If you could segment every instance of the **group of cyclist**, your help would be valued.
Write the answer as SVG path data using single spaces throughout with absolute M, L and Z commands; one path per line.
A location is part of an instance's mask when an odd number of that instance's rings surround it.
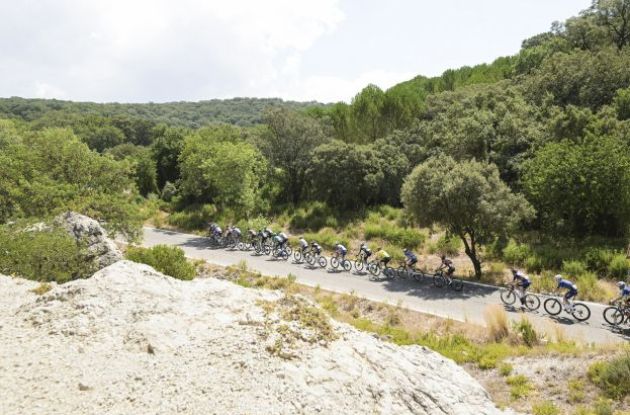
M 273 242 L 273 250 L 280 250 L 285 249 L 288 242 L 288 237 L 284 232 L 276 233 L 272 231 L 268 226 L 258 231 L 251 229 L 247 230 L 250 241 L 259 240 L 262 245 L 271 239 Z M 219 225 L 213 222 L 209 226 L 209 235 L 213 238 L 233 238 L 240 242 L 241 234 L 241 230 L 237 227 L 230 225 L 226 228 L 225 235 Z M 318 255 L 322 253 L 322 248 L 317 241 L 308 242 L 302 235 L 298 240 L 299 248 L 303 255 L 310 251 Z M 456 269 L 452 260 L 441 254 L 441 264 L 438 270 L 444 270 L 447 277 L 452 277 Z M 387 267 L 392 258 L 390 254 L 382 247 L 378 247 L 375 256 L 380 266 Z M 417 255 L 407 248 L 404 248 L 405 264 L 409 269 L 414 270 L 418 261 Z M 362 242 L 359 248 L 358 256 L 365 262 L 374 254 L 366 242 Z M 348 248 L 339 242 L 335 242 L 333 247 L 334 253 L 339 259 L 344 260 L 348 252 Z
M 565 290 L 563 297 L 563 304 L 565 309 L 572 310 L 573 305 L 572 300 L 578 295 L 578 286 L 573 282 L 564 278 L 560 273 L 554 276 L 556 284 L 555 292 Z M 531 286 L 531 281 L 529 277 L 521 271 L 513 268 L 511 270 L 513 278 L 512 282 L 517 290 L 519 295 L 518 295 L 522 308 L 525 304 L 525 297 L 527 289 Z M 623 281 L 618 281 L 617 286 L 619 290 L 619 296 L 609 302 L 612 304 L 621 301 L 623 302 L 625 306 L 630 306 L 630 285 Z
M 247 231 L 251 241 L 258 239 L 264 245 L 270 238 L 273 242 L 273 249 L 284 250 L 288 242 L 288 237 L 284 232 L 276 233 L 267 227 L 258 231 L 251 229 Z M 565 290 L 563 296 L 563 305 L 567 310 L 572 310 L 572 300 L 578 295 L 578 288 L 575 283 L 565 278 L 560 273 L 554 276 L 556 284 L 555 292 Z M 524 307 L 526 293 L 531 284 L 530 278 L 522 271 L 512 268 L 512 281 L 517 291 L 521 306 Z M 220 226 L 215 223 L 209 225 L 209 233 L 211 237 L 216 238 L 222 237 L 240 240 L 242 231 L 237 227 L 229 225 L 224 234 Z M 298 241 L 300 250 L 303 255 L 310 251 L 318 255 L 322 253 L 322 248 L 316 241 L 308 242 L 302 235 Z M 630 285 L 623 281 L 619 281 L 617 285 L 619 289 L 619 295 L 611 303 L 622 301 L 624 305 L 630 307 Z M 444 270 L 447 277 L 452 277 L 456 269 L 452 260 L 442 254 L 439 270 Z M 410 249 L 404 248 L 405 266 L 412 270 L 416 267 L 418 260 L 417 256 Z M 375 257 L 380 265 L 387 267 L 392 257 L 380 246 L 376 251 Z M 339 259 L 344 260 L 348 252 L 348 248 L 339 242 L 335 242 L 333 249 L 335 254 Z M 365 262 L 374 254 L 364 241 L 359 248 L 358 256 Z

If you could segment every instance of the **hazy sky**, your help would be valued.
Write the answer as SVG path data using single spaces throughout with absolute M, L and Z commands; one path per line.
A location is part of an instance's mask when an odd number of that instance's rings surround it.
M 492 61 L 495 57 L 516 53 L 523 39 L 549 29 L 553 20 L 564 20 L 589 6 L 589 0 L 223 0 L 0 0 L 0 96 L 40 97 L 107 102 L 156 102 L 236 97 L 281 97 L 286 99 L 331 101 L 348 100 L 369 82 L 384 88 L 417 75 L 438 75 L 446 69 Z

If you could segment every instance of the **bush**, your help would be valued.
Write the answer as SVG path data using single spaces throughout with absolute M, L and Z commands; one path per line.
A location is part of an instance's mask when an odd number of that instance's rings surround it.
M 462 241 L 458 238 L 453 236 L 449 238 L 447 235 L 443 235 L 434 243 L 430 245 L 429 250 L 429 254 L 444 254 L 448 256 L 454 256 L 458 254 L 462 246 Z
M 290 219 L 290 225 L 292 229 L 300 230 L 317 231 L 325 227 L 337 228 L 338 224 L 337 220 L 332 210 L 324 202 L 313 202 L 306 208 L 298 208 Z
M 533 415 L 560 415 L 560 410 L 553 402 L 545 401 L 540 403 L 532 405 L 532 411 Z
M 151 248 L 129 247 L 126 253 L 126 258 L 132 261 L 146 264 L 151 266 L 160 272 L 178 279 L 185 280 L 192 280 L 196 273 L 194 265 L 188 262 L 185 256 L 184 252 L 181 248 L 163 245 L 157 245 Z
M 531 392 L 532 387 L 528 379 L 523 375 L 514 375 L 516 376 L 511 376 L 506 379 L 506 383 L 510 386 L 510 392 L 511 398 L 515 400 L 526 396 Z
M 76 240 L 68 235 L 65 230 L 56 228 L 51 230 L 35 231 L 24 231 L 23 224 L 17 229 L 18 225 L 11 227 L 0 227 L 0 273 L 9 274 L 15 274 L 25 278 L 45 282 L 52 281 L 63 283 L 76 278 L 88 278 L 96 269 L 93 260 L 89 259 L 84 250 L 84 246 L 77 244 Z
M 411 228 L 400 228 L 397 225 L 382 221 L 379 223 L 366 223 L 364 230 L 365 238 L 369 240 L 374 239 L 381 239 L 396 245 L 413 249 L 417 248 L 426 240 L 426 235 L 418 230 Z
M 503 260 L 510 264 L 518 265 L 520 266 L 524 265 L 529 256 L 530 256 L 531 252 L 528 246 L 524 244 L 519 244 L 511 239 L 503 250 Z
M 580 293 L 580 298 L 584 300 L 597 301 L 603 298 L 606 298 L 606 293 L 602 287 L 598 284 L 598 280 L 596 275 L 590 272 L 586 272 L 578 276 L 575 281 Z
M 484 314 L 484 318 L 490 336 L 494 341 L 499 341 L 508 336 L 509 332 L 508 319 L 506 312 L 500 305 L 491 305 L 486 307 Z
M 535 255 L 534 255 L 527 257 L 524 264 L 527 271 L 530 272 L 538 273 L 542 272 L 543 268 L 544 268 L 543 263 L 541 258 Z
M 574 260 L 569 261 L 563 261 L 562 267 L 562 271 L 570 276 L 576 277 L 587 272 L 586 266 L 583 262 Z
M 630 394 L 630 352 L 626 354 L 606 362 L 597 362 L 591 365 L 588 370 L 588 378 L 601 389 L 609 397 L 614 399 L 621 400 Z
M 630 265 L 628 260 L 624 254 L 615 254 L 611 259 L 608 265 L 607 270 L 610 277 L 618 279 L 625 279 L 627 275 L 630 268 Z
M 351 248 L 348 245 L 349 242 L 347 238 L 340 235 L 333 229 L 329 228 L 322 228 L 319 232 L 315 233 L 306 233 L 302 236 L 309 242 L 316 241 L 324 248 L 329 249 L 333 248 L 335 242 L 339 242 L 344 245 L 349 249 Z
M 514 323 L 514 327 L 515 331 L 519 334 L 525 344 L 526 345 L 531 348 L 539 343 L 539 337 L 532 324 L 526 317 L 522 317 L 520 321 Z
M 499 367 L 499 372 L 501 376 L 506 377 L 510 375 L 512 373 L 513 367 L 511 364 L 507 363 L 502 363 Z
M 607 273 L 610 263 L 614 256 L 614 252 L 610 250 L 599 248 L 591 248 L 586 250 L 583 256 L 586 263 L 589 269 L 590 270 L 597 273 L 598 275 L 603 276 Z
M 216 214 L 217 210 L 215 206 L 211 204 L 207 204 L 203 205 L 192 205 L 181 211 L 172 213 L 168 218 L 169 224 L 178 228 L 186 230 L 200 230 L 205 229 L 207 225 L 213 218 Z

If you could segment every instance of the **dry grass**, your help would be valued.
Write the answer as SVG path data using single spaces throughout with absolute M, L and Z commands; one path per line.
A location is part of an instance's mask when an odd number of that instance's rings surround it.
M 490 337 L 496 341 L 500 341 L 508 336 L 510 332 L 509 327 L 509 319 L 503 307 L 497 304 L 498 305 L 488 305 L 484 311 L 484 319 L 486 323 L 488 331 Z
M 42 283 L 41 283 L 36 287 L 30 291 L 40 296 L 48 292 L 52 289 L 52 285 L 46 282 Z

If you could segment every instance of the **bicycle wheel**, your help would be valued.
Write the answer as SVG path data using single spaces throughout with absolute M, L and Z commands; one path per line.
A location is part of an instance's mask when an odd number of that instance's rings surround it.
M 279 253 L 279 258 L 285 261 L 288 260 L 289 256 L 290 256 L 288 251 L 286 250 L 281 250 Z
M 318 260 L 318 263 L 321 268 L 325 268 L 327 265 L 327 259 L 325 257 L 321 256 L 320 256 Z
M 450 287 L 455 291 L 462 291 L 463 289 L 464 283 L 463 285 L 463 280 L 459 278 L 451 278 Z
M 605 321 L 610 325 L 617 326 L 623 323 L 624 318 L 623 314 L 619 308 L 615 306 L 608 306 L 603 312 L 603 316 Z
M 525 306 L 528 310 L 533 311 L 537 310 L 540 306 L 540 300 L 536 295 L 530 294 L 526 294 L 525 299 Z
M 297 250 L 293 253 L 294 260 L 297 264 L 298 263 L 302 262 L 303 257 L 301 251 Z
M 352 268 L 352 264 L 349 260 L 345 259 L 344 258 L 342 265 L 343 269 L 347 272 L 350 272 Z
M 358 260 L 355 260 L 354 265 L 357 272 L 359 272 L 363 270 L 364 266 L 364 261 L 360 259 L 356 259 Z
M 305 259 L 306 261 L 310 266 L 314 266 L 315 262 L 315 256 L 310 253 L 306 253 L 305 255 Z
M 392 279 L 395 277 L 395 273 L 394 269 L 388 266 L 385 266 L 384 270 L 383 268 L 383 274 L 386 278 L 391 280 Z
M 399 266 L 396 272 L 397 277 L 400 278 L 407 278 L 409 275 L 408 271 L 406 267 L 401 265 L 402 266 Z
M 446 282 L 442 274 L 440 273 L 437 273 L 432 276 L 433 281 L 433 285 L 436 287 L 441 288 L 446 284 Z
M 266 255 L 270 255 L 272 252 L 272 247 L 268 245 L 265 245 L 263 249 L 264 254 Z
M 589 319 L 591 314 L 591 312 L 589 308 L 584 304 L 580 303 L 576 303 L 573 305 L 573 309 L 572 313 L 573 317 L 579 321 L 585 321 Z
M 374 276 L 378 276 L 380 273 L 380 268 L 378 264 L 374 262 L 373 262 L 368 265 L 368 271 Z
M 339 265 L 339 261 L 337 257 L 332 257 L 330 261 L 330 264 L 332 268 L 336 270 L 337 269 Z
M 287 251 L 287 256 L 290 257 L 293 252 L 292 248 L 291 247 L 287 245 L 285 248 L 286 253 Z
M 545 310 L 549 315 L 553 315 L 554 316 L 559 314 L 562 310 L 562 306 L 559 300 L 555 298 L 549 298 L 544 301 L 543 306 Z
M 510 290 L 501 290 L 500 295 L 501 300 L 504 304 L 509 305 L 513 305 L 516 300 L 516 296 L 513 290 L 509 289 Z

